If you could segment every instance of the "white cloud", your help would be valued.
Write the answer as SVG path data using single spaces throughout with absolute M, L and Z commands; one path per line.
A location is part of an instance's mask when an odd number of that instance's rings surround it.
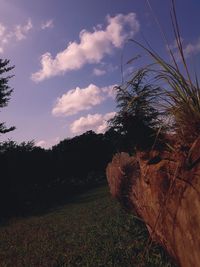
M 90 84 L 89 86 L 85 88 L 80 89 L 82 88 L 77 87 L 74 89 L 70 90 L 59 98 L 58 97 L 57 102 L 55 106 L 52 111 L 52 114 L 57 116 L 62 115 L 68 116 L 71 115 L 78 113 L 79 111 L 92 109 L 90 108 L 101 103 L 104 99 L 105 98 L 101 95 L 101 91 L 100 88 L 93 84 Z
M 107 73 L 113 72 L 117 70 L 120 67 L 116 66 L 118 65 L 114 66 L 110 63 L 109 64 L 104 62 L 100 62 L 100 63 L 99 67 L 94 68 L 93 70 L 93 74 L 96 76 L 101 76 L 106 74 Z
M 58 137 L 50 139 L 49 139 L 45 141 L 46 140 L 41 140 L 36 143 L 36 146 L 47 149 L 50 148 L 55 145 L 60 141 L 60 138 Z
M 5 46 L 14 41 L 20 41 L 24 39 L 26 39 L 27 35 L 29 32 L 33 27 L 31 20 L 32 19 L 28 19 L 27 23 L 24 25 L 16 25 L 13 30 L 8 30 L 6 26 L 1 23 L 0 24 L 0 53 L 3 53 L 4 51 Z
M 7 43 L 8 39 L 8 34 L 6 28 L 6 26 L 1 23 L 0 24 L 0 53 L 3 53 L 5 44 Z
M 91 83 L 88 87 L 84 88 L 77 87 L 74 89 L 72 89 L 67 92 L 57 99 L 56 103 L 51 113 L 55 116 L 67 116 L 76 114 L 80 111 L 86 110 L 90 110 L 92 107 L 102 103 L 106 98 L 111 97 L 112 97 L 111 89 L 113 85 L 101 88 Z
M 27 38 L 26 37 L 27 34 L 33 27 L 31 20 L 32 19 L 28 19 L 27 23 L 24 25 L 19 25 L 15 26 L 14 34 L 15 34 L 17 40 L 19 41 Z
M 97 133 L 104 133 L 106 130 L 108 126 L 107 121 L 112 118 L 113 118 L 116 113 L 115 112 L 111 112 L 103 115 L 101 114 L 92 114 L 94 115 L 88 114 L 87 116 L 83 117 L 81 117 L 73 122 L 70 126 L 70 129 L 73 134 L 80 134 L 89 130 L 92 130 L 96 132 Z
M 106 71 L 98 68 L 94 68 L 93 73 L 95 76 L 101 76 L 107 73 L 106 72 Z
M 187 58 L 191 56 L 193 53 L 193 55 L 199 53 L 200 51 L 200 37 L 197 42 L 193 44 L 190 43 L 185 46 L 183 50 L 184 52 L 185 57 Z
M 116 91 L 115 88 L 117 85 L 116 84 L 114 85 L 107 86 L 102 88 L 102 91 L 108 95 L 106 96 L 114 99 L 116 95 Z
M 172 42 L 174 43 L 172 43 L 167 46 L 166 45 L 167 51 L 169 49 L 174 50 L 178 48 L 178 45 L 176 39 Z M 182 44 L 184 40 L 181 36 L 180 39 L 180 40 Z
M 119 14 L 114 17 L 107 16 L 107 26 L 104 30 L 99 27 L 95 28 L 93 32 L 90 32 L 86 30 L 82 30 L 79 35 L 80 41 L 79 43 L 75 42 L 75 41 L 68 44 L 68 45 L 64 50 L 60 52 L 53 59 L 51 53 L 47 52 L 42 55 L 40 61 L 41 65 L 41 69 L 37 72 L 32 74 L 32 79 L 37 82 L 53 76 L 59 75 L 72 70 L 77 70 L 84 66 L 85 64 L 90 63 L 99 63 L 106 54 L 111 54 L 114 47 L 115 48 L 121 48 L 126 40 L 131 37 L 138 32 L 140 26 L 135 13 L 130 13 L 126 15 Z
M 45 142 L 47 141 L 41 140 L 37 142 L 36 145 L 36 146 L 44 148 L 46 145 L 47 143 Z
M 183 51 L 185 58 L 189 58 L 191 56 L 199 53 L 200 51 L 200 38 L 194 43 L 193 44 L 191 43 L 186 44 L 188 45 L 184 45 L 184 41 L 182 37 L 181 40 L 183 47 Z M 169 45 L 169 48 L 174 51 L 174 55 L 176 60 L 179 61 L 181 60 L 181 56 L 178 50 L 178 46 L 175 40 L 174 43 Z
M 49 19 L 51 20 L 47 20 L 47 21 L 42 23 L 41 25 L 41 29 L 44 30 L 49 28 L 53 28 L 54 26 L 53 19 Z

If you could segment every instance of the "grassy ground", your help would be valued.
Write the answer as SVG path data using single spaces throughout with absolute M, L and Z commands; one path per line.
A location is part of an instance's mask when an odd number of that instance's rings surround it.
M 141 222 L 134 218 L 134 216 L 126 213 L 122 210 L 116 201 L 112 200 L 108 192 L 108 188 L 105 186 L 78 197 L 66 205 L 55 210 L 40 216 L 12 220 L 6 225 L 0 227 L 0 266 L 23 267 L 44 267 L 79 266 L 102 267 L 117 266 L 121 267 L 136 266 L 140 266 L 147 240 L 148 234 L 144 226 Z M 144 266 L 152 267 L 161 266 L 174 266 L 167 258 L 163 250 L 154 244 L 144 260 Z

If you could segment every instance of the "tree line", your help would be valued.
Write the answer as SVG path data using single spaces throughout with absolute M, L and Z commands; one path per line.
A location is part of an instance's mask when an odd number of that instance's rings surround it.
M 47 150 L 34 146 L 33 142 L 25 142 L 18 144 L 13 141 L 3 142 L 0 146 L 1 177 L 0 182 L 0 198 L 1 214 L 7 215 L 12 214 L 20 214 L 35 210 L 42 209 L 65 200 L 73 195 L 98 185 L 105 180 L 105 170 L 108 163 L 111 159 L 113 154 L 118 151 L 116 144 L 119 139 L 109 131 L 104 134 L 96 134 L 92 130 L 79 136 L 62 141 L 51 149 Z
M 89 131 L 73 138 L 69 138 L 62 141 L 58 144 L 47 150 L 41 148 L 34 145 L 32 141 L 19 144 L 11 140 L 0 143 L 0 161 L 1 167 L 0 190 L 0 201 L 1 217 L 16 215 L 20 215 L 35 211 L 41 211 L 46 208 L 60 203 L 76 194 L 98 185 L 106 180 L 105 173 L 106 166 L 115 153 L 123 151 L 134 153 L 136 147 L 139 149 L 145 149 L 151 146 L 155 139 L 157 129 L 159 124 L 158 113 L 154 106 L 159 88 L 154 87 L 147 82 L 148 78 L 148 73 L 144 70 L 139 70 L 128 83 L 116 87 L 116 98 L 118 110 L 114 118 L 109 121 L 109 129 L 103 134 L 97 134 L 93 131 Z M 7 74 L 15 67 L 9 65 L 9 60 L 4 60 L 0 59 L 0 108 L 4 107 L 8 104 L 12 90 L 9 86 L 9 81 L 12 76 Z M 7 128 L 3 121 L 0 125 L 0 135 L 15 129 L 14 127 Z

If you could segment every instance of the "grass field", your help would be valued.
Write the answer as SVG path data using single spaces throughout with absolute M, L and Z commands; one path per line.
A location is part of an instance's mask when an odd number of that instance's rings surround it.
M 0 266 L 23 267 L 40 267 L 83 266 L 98 267 L 117 266 L 121 267 L 134 266 L 143 266 L 158 266 L 174 266 L 167 257 L 162 249 L 154 244 L 144 258 L 144 249 L 146 246 L 148 235 L 147 231 L 143 224 L 136 218 L 132 215 L 126 213 L 122 210 L 117 202 L 110 197 L 107 186 L 103 186 L 84 195 L 74 198 L 70 203 L 39 216 L 24 218 L 12 219 L 5 225 L 0 227 Z

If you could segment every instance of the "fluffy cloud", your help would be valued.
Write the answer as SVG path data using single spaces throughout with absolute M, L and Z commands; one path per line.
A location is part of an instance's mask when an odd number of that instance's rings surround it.
M 41 25 L 41 29 L 44 30 L 49 28 L 53 28 L 54 26 L 53 19 L 49 20 L 47 20 L 47 21 L 42 23 Z
M 115 112 L 111 112 L 103 115 L 101 114 L 92 114 L 94 115 L 88 114 L 87 116 L 83 117 L 81 117 L 73 122 L 70 126 L 70 129 L 73 134 L 79 134 L 89 130 L 92 130 L 96 132 L 97 133 L 104 133 L 106 130 L 108 126 L 107 121 L 112 118 L 113 118 L 116 113 Z
M 83 110 L 88 110 L 92 108 L 92 107 L 101 103 L 104 99 L 105 98 L 101 95 L 101 91 L 100 88 L 93 84 L 91 84 L 87 87 L 82 89 L 78 87 L 74 89 L 70 90 L 59 98 L 58 98 L 55 106 L 52 111 L 53 116 L 54 115 L 64 115 L 66 116 L 75 114 Z
M 79 43 L 75 42 L 75 41 L 68 44 L 68 45 L 64 50 L 60 52 L 53 58 L 51 54 L 48 52 L 42 55 L 40 61 L 41 65 L 41 69 L 37 72 L 32 74 L 32 79 L 37 82 L 53 76 L 54 76 L 73 70 L 77 70 L 84 66 L 85 64 L 90 63 L 99 63 L 106 54 L 111 54 L 113 49 L 122 47 L 127 38 L 133 37 L 139 30 L 140 26 L 135 13 L 130 13 L 126 15 L 119 14 L 114 17 L 107 16 L 107 25 L 104 30 L 99 27 L 94 28 L 94 32 L 90 32 L 86 30 L 82 30 L 79 35 L 80 41 Z
M 9 42 L 16 41 L 20 41 L 26 39 L 27 35 L 29 32 L 33 27 L 31 20 L 32 19 L 28 19 L 27 23 L 24 25 L 16 25 L 13 30 L 8 30 L 6 26 L 1 23 L 0 24 L 0 53 L 2 53 L 4 52 L 4 48 Z
M 81 88 L 77 87 L 74 89 L 69 90 L 69 91 L 58 98 L 54 107 L 51 113 L 55 116 L 67 116 L 77 114 L 79 111 L 88 110 L 97 105 L 101 103 L 108 97 L 112 97 L 111 89 L 113 85 L 101 88 L 93 84 L 90 84 L 89 86 L 85 88 Z

